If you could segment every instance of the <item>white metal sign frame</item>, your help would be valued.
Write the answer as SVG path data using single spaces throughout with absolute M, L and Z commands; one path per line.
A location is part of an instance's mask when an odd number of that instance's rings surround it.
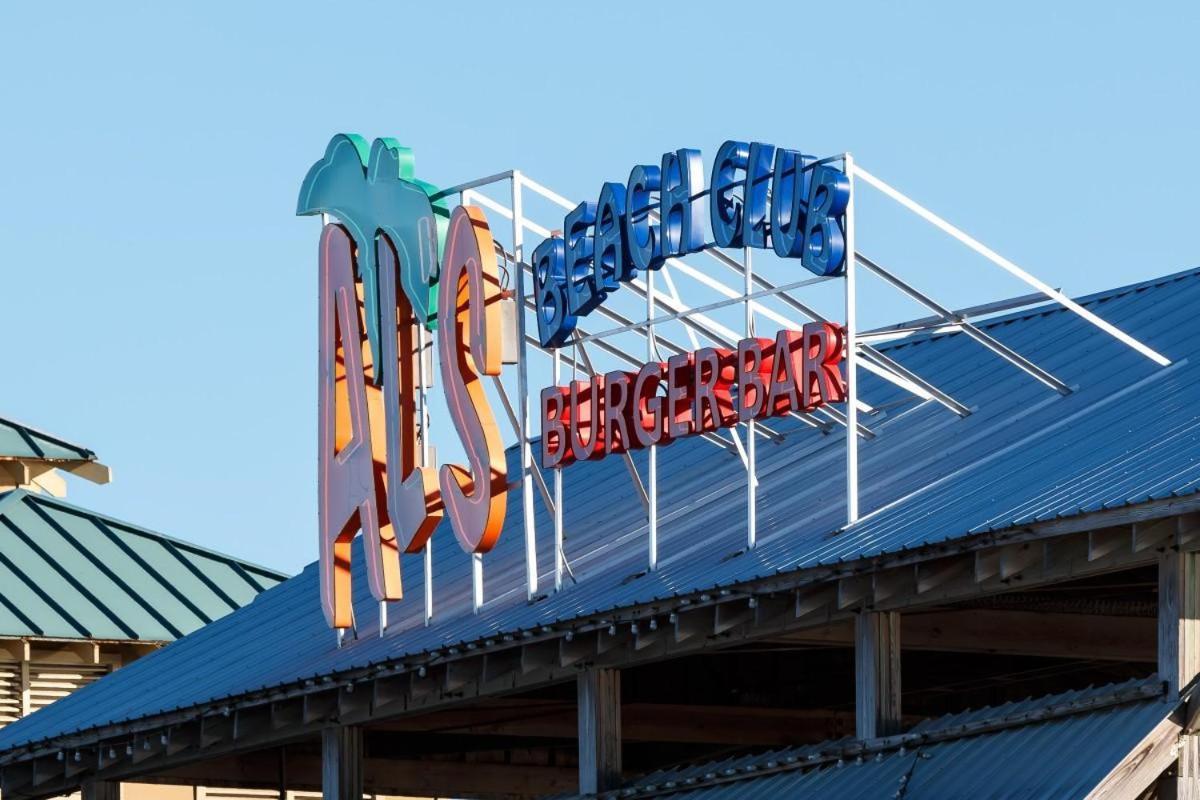
M 701 347 L 701 338 L 719 347 L 735 347 L 739 337 L 754 337 L 759 319 L 796 330 L 804 324 L 765 305 L 770 297 L 807 320 L 827 321 L 793 293 L 805 287 L 835 279 L 843 280 L 847 399 L 844 412 L 830 406 L 792 416 L 825 435 L 841 426 L 846 446 L 846 527 L 859 520 L 858 439 L 875 437 L 875 431 L 860 422 L 859 412 L 874 412 L 858 396 L 858 372 L 860 367 L 924 401 L 935 402 L 958 416 L 967 416 L 971 409 L 871 345 L 876 342 L 927 332 L 961 331 L 1003 360 L 1059 393 L 1071 392 L 1065 383 L 970 322 L 972 317 L 1051 300 L 1163 367 L 1171 360 L 1090 311 L 856 164 L 850 152 L 815 163 L 839 163 L 852 185 L 844 219 L 846 258 L 844 274 L 776 284 L 754 269 L 750 247 L 744 248 L 740 262 L 709 243 L 701 253 L 724 268 L 711 275 L 682 258 L 668 258 L 658 274 L 651 270 L 625 285 L 645 301 L 645 318 L 639 321 L 603 304 L 592 313 L 615 324 L 598 332 L 576 326 L 573 340 L 561 348 L 545 350 L 527 329 L 527 315 L 535 311 L 528 285 L 533 269 L 525 259 L 525 233 L 547 238 L 553 231 L 529 218 L 524 210 L 528 191 L 566 212 L 578 205 L 515 169 L 449 187 L 434 195 L 434 199 L 456 197 L 463 204 L 475 204 L 507 221 L 511 227 L 511 250 L 499 248 L 499 256 L 515 266 L 514 287 L 518 344 L 517 393 L 515 405 L 498 377 L 493 383 L 519 444 L 521 468 L 519 480 L 524 533 L 526 599 L 533 600 L 540 591 L 534 508 L 535 484 L 554 525 L 553 589 L 563 590 L 565 576 L 574 579 L 564 551 L 562 469 L 555 469 L 549 485 L 533 457 L 528 366 L 531 351 L 547 356 L 553 383 L 558 384 L 563 366 L 596 375 L 587 347 L 593 347 L 622 363 L 638 367 L 646 361 L 660 360 L 663 349 L 677 355 Z M 1012 300 L 953 312 L 856 249 L 856 192 L 860 185 L 869 186 L 1032 287 L 1037 293 Z M 859 331 L 857 317 L 857 286 L 859 266 L 931 310 L 935 316 L 874 331 Z M 712 432 L 704 438 L 739 455 L 746 468 L 746 548 L 757 545 L 757 439 L 780 439 L 769 423 L 752 421 L 727 430 L 728 437 Z M 658 447 L 649 446 L 644 479 L 628 453 L 623 457 L 647 512 L 647 570 L 659 568 Z M 429 379 L 423 357 L 419 361 L 419 406 L 421 457 L 426 465 L 431 457 L 428 399 Z M 432 540 L 424 549 L 424 618 L 427 626 L 434 618 Z M 703 287 L 724 297 L 719 301 L 691 307 L 683 300 L 677 280 Z M 472 607 L 477 613 L 484 604 L 484 558 L 472 555 Z M 710 315 L 733 305 L 745 309 L 741 334 Z M 645 339 L 645 350 L 639 353 L 612 341 L 623 333 Z M 678 323 L 689 341 L 681 343 L 663 331 L 665 323 Z M 481 192 L 508 183 L 507 205 Z M 421 326 L 417 345 L 424 351 L 429 336 Z M 387 610 L 381 607 L 381 633 Z M 726 273 L 738 280 L 724 282 Z

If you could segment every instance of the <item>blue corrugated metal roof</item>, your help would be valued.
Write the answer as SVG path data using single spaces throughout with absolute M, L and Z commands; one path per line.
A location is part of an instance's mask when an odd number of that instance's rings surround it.
M 930 735 L 947 733 L 946 740 L 925 744 L 913 743 L 860 757 L 851 755 L 832 763 L 824 760 L 839 751 L 839 743 L 832 742 L 767 752 L 659 771 L 627 785 L 615 795 L 625 797 L 651 796 L 665 800 L 717 800 L 794 797 L 810 799 L 863 800 L 898 797 L 908 800 L 987 800 L 991 798 L 1041 798 L 1063 800 L 1086 797 L 1176 706 L 1158 697 L 1089 710 L 1042 721 L 1015 720 L 1048 708 L 1084 704 L 1096 697 L 1134 688 L 1132 683 L 1125 686 L 1102 687 L 962 713 L 918 725 L 912 732 Z M 973 735 L 952 729 L 998 720 L 1014 720 L 1000 730 Z M 825 763 L 804 767 L 820 756 Z
M 95 454 L 90 450 L 13 421 L 0 418 L 0 458 L 14 458 L 36 460 L 95 460 Z
M 249 603 L 257 594 L 282 582 L 287 576 L 36 494 L 17 490 L 0 495 L 0 636 L 161 641 L 174 640 Z
M 361 638 L 338 650 L 320 610 L 315 565 L 241 610 L 0 732 L 0 750 L 74 731 L 190 707 L 341 670 L 359 668 L 443 647 L 789 571 L 905 550 L 966 535 L 1195 492 L 1200 480 L 1200 371 L 1194 363 L 1200 343 L 1200 270 L 1084 298 L 1090 308 L 1176 362 L 1162 369 L 1057 306 L 1002 318 L 984 326 L 995 336 L 1078 389 L 1062 397 L 956 333 L 887 348 L 891 355 L 976 410 L 962 419 L 931 403 L 905 402 L 901 391 L 865 375 L 860 392 L 874 406 L 891 408 L 886 417 L 867 419 L 879 436 L 860 445 L 861 505 L 866 517 L 844 532 L 844 439 L 795 425 L 783 443 L 759 446 L 759 547 L 741 554 L 744 540 L 744 472 L 739 458 L 698 439 L 682 440 L 660 451 L 660 569 L 645 575 L 645 515 L 620 458 L 579 464 L 564 472 L 566 551 L 579 582 L 534 603 L 525 602 L 521 503 L 514 493 L 505 534 L 486 562 L 486 606 L 474 615 L 470 606 L 470 558 L 459 549 L 446 525 L 434 537 L 436 621 L 423 625 L 421 557 L 404 559 L 405 600 L 391 605 L 388 633 L 377 635 L 378 609 L 368 592 L 360 554 L 355 556 L 355 609 Z M 535 504 L 542 586 L 552 586 L 552 522 L 539 502 Z

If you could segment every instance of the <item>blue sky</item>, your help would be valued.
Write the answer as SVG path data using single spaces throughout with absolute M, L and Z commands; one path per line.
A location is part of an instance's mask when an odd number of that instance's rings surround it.
M 593 197 L 601 184 L 680 146 L 700 147 L 708 159 L 727 138 L 757 139 L 824 155 L 849 150 L 866 167 L 1056 286 L 1080 294 L 1197 265 L 1194 188 L 1200 184 L 1198 70 L 1193 53 L 1198 4 L 1032 3 L 438 3 L 272 3 L 8 4 L 0 14 L 0 70 L 5 75 L 0 140 L 7 162 L 0 202 L 1 311 L 7 343 L 0 412 L 94 448 L 117 474 L 109 487 L 72 482 L 71 498 L 82 505 L 283 569 L 296 570 L 315 557 L 315 222 L 293 216 L 299 182 L 335 131 L 394 136 L 416 149 L 418 176 L 442 185 L 515 167 L 574 198 Z M 1025 291 L 958 246 L 947 246 L 893 209 L 863 201 L 859 242 L 948 304 L 958 306 Z M 870 325 L 921 314 L 889 295 L 869 294 L 863 314 Z

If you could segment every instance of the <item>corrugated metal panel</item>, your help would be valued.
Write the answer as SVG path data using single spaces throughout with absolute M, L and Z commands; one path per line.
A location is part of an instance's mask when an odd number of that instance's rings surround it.
M 620 796 L 652 796 L 672 800 L 716 800 L 794 797 L 851 800 L 902 797 L 906 800 L 987 800 L 991 798 L 1042 798 L 1060 800 L 1084 797 L 1160 722 L 1172 713 L 1175 706 L 1156 698 L 1076 713 L 1047 721 L 1016 723 L 1001 730 L 975 735 L 954 735 L 949 740 L 889 750 L 862 758 L 853 757 L 807 770 L 802 765 L 816 754 L 837 750 L 838 742 L 786 749 L 659 771 L 627 785 Z M 1120 691 L 1122 687 L 1102 687 L 955 714 L 919 725 L 912 733 L 946 732 L 964 725 L 1034 713 L 1039 710 L 1088 701 L 1103 694 Z
M 95 460 L 95 453 L 88 449 L 65 441 L 22 424 L 6 419 L 0 419 L 0 458 L 44 459 L 55 460 Z
M 645 515 L 620 458 L 576 465 L 564 473 L 566 552 L 579 582 L 530 604 L 525 600 L 521 502 L 514 492 L 504 537 L 486 560 L 486 606 L 476 615 L 470 609 L 470 562 L 445 525 L 434 536 L 436 624 L 423 625 L 421 557 L 404 559 L 405 600 L 391 605 L 387 636 L 378 636 L 378 607 L 367 591 L 360 552 L 355 557 L 355 602 L 360 638 L 337 650 L 320 610 L 315 566 L 231 615 L 0 733 L 0 748 L 195 705 L 465 642 L 790 571 L 914 548 L 945 539 L 1195 492 L 1200 482 L 1200 370 L 1194 362 L 1200 354 L 1200 272 L 1194 271 L 1083 299 L 1096 312 L 1176 361 L 1164 370 L 1057 307 L 1009 317 L 985 325 L 993 335 L 1077 388 L 1068 396 L 1058 395 L 960 335 L 939 336 L 889 348 L 890 354 L 976 410 L 963 420 L 930 403 L 905 402 L 899 390 L 864 375 L 860 386 L 865 400 L 890 412 L 866 420 L 880 435 L 860 446 L 863 521 L 844 532 L 844 439 L 784 423 L 786 441 L 759 447 L 759 547 L 744 554 L 744 472 L 739 458 L 694 438 L 660 451 L 660 569 L 645 575 Z M 534 501 L 543 586 L 550 586 L 552 522 L 540 501 Z
M 38 637 L 160 641 L 176 639 L 248 603 L 262 591 L 282 582 L 284 575 L 89 512 L 50 498 L 18 490 L 0 496 L 0 637 Z

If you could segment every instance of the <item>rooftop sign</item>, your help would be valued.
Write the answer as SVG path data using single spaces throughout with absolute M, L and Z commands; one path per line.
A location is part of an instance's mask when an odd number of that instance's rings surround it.
M 328 215 L 320 246 L 319 526 L 323 606 L 332 627 L 351 626 L 350 579 L 351 542 L 362 532 L 371 591 L 381 602 L 401 599 L 399 553 L 420 553 L 445 515 L 460 545 L 470 553 L 487 553 L 504 527 L 508 484 L 503 445 L 482 379 L 501 374 L 500 286 L 495 245 L 483 210 L 466 204 L 449 210 L 433 185 L 415 179 L 412 153 L 392 140 L 337 135 L 310 170 L 301 188 L 298 213 Z M 850 188 L 844 173 L 810 156 L 760 143 L 728 142 L 720 148 L 706 193 L 699 150 L 684 149 L 664 155 L 659 165 L 637 165 L 626 184 L 603 183 L 597 203 L 581 202 L 564 219 L 566 237 L 548 236 L 534 251 L 532 268 L 538 340 L 546 349 L 565 345 L 584 316 L 640 273 L 660 270 L 669 259 L 706 248 L 705 211 L 719 247 L 771 247 L 819 275 L 838 274 L 844 263 L 843 217 Z M 592 383 L 542 391 L 543 466 L 556 469 L 572 462 L 659 444 L 752 420 L 844 401 L 846 392 L 839 366 L 844 346 L 840 327 L 821 323 L 766 339 L 747 338 L 734 349 L 707 348 L 592 379 Z M 468 455 L 468 465 L 426 463 L 419 401 L 425 336 L 434 332 L 451 419 Z
M 859 369 L 962 417 L 971 410 L 873 344 L 926 331 L 960 330 L 1014 367 L 1062 394 L 1071 388 L 970 322 L 968 317 L 1001 307 L 951 311 L 854 248 L 855 180 L 878 191 L 1102 330 L 1162 365 L 1170 362 L 858 166 L 848 153 L 824 159 L 762 143 L 727 141 L 717 150 L 706 186 L 700 151 L 681 148 L 631 170 L 627 181 L 602 183 L 595 202 L 573 202 L 515 170 L 440 189 L 416 178 L 412 153 L 394 141 L 337 134 L 303 181 L 296 213 L 324 218 L 319 250 L 319 544 L 323 609 L 331 626 L 343 631 L 354 625 L 350 580 L 352 541 L 361 532 L 370 590 L 380 603 L 379 632 L 385 632 L 387 603 L 402 598 L 400 554 L 424 554 L 425 620 L 433 618 L 431 538 L 446 516 L 458 545 L 472 556 L 473 607 L 484 605 L 482 556 L 494 547 L 504 527 L 510 491 L 520 487 L 528 600 L 539 591 L 534 504 L 539 495 L 554 523 L 554 589 L 561 588 L 565 568 L 561 469 L 577 461 L 622 457 L 645 507 L 648 569 L 658 568 L 657 448 L 693 435 L 735 454 L 746 467 L 746 547 L 757 543 L 756 438 L 782 436 L 767 425 L 785 416 L 826 434 L 840 428 L 845 433 L 847 526 L 858 521 L 858 441 L 877 435 L 867 422 L 877 412 L 857 395 Z M 934 312 L 934 317 L 871 332 L 856 328 L 856 267 L 876 276 Z M 466 464 L 434 464 L 427 400 L 435 348 L 451 424 L 462 443 Z M 837 279 L 844 289 L 844 318 L 825 318 L 795 294 L 805 285 Z M 540 225 L 524 212 L 526 196 L 561 208 L 561 230 Z M 510 480 L 500 422 L 507 416 L 521 467 Z M 547 388 L 530 389 L 530 357 L 540 353 L 549 361 Z M 684 280 L 717 296 L 716 301 L 690 306 L 678 287 Z M 770 279 L 751 262 L 753 251 L 766 251 L 777 271 Z M 604 331 L 583 330 L 589 315 L 615 323 Z M 540 238 L 527 260 L 523 244 L 529 232 Z M 488 219 L 512 227 L 496 239 Z M 498 184 L 511 189 L 506 203 L 493 197 Z M 584 379 L 561 380 L 563 364 Z M 534 407 L 540 419 L 541 442 L 534 440 Z M 730 323 L 733 312 L 742 312 L 744 324 Z M 610 361 L 598 369 L 592 351 Z M 630 456 L 645 450 L 644 467 Z M 644 340 L 636 353 L 625 342 Z
M 822 276 L 841 274 L 844 264 L 844 215 L 851 191 L 845 173 L 811 156 L 766 144 L 728 141 L 718 150 L 707 193 L 704 188 L 700 150 L 684 149 L 663 155 L 661 166 L 641 165 L 634 167 L 626 184 L 607 182 L 602 185 L 597 202 L 580 202 L 563 220 L 564 237 L 550 236 L 533 251 L 533 268 L 539 339 L 544 348 L 564 345 L 575 328 L 577 318 L 591 312 L 624 283 L 649 270 L 659 270 L 668 259 L 702 251 L 711 246 L 730 248 L 771 248 L 781 257 L 798 259 L 807 270 Z M 714 242 L 706 242 L 704 220 L 707 209 Z

